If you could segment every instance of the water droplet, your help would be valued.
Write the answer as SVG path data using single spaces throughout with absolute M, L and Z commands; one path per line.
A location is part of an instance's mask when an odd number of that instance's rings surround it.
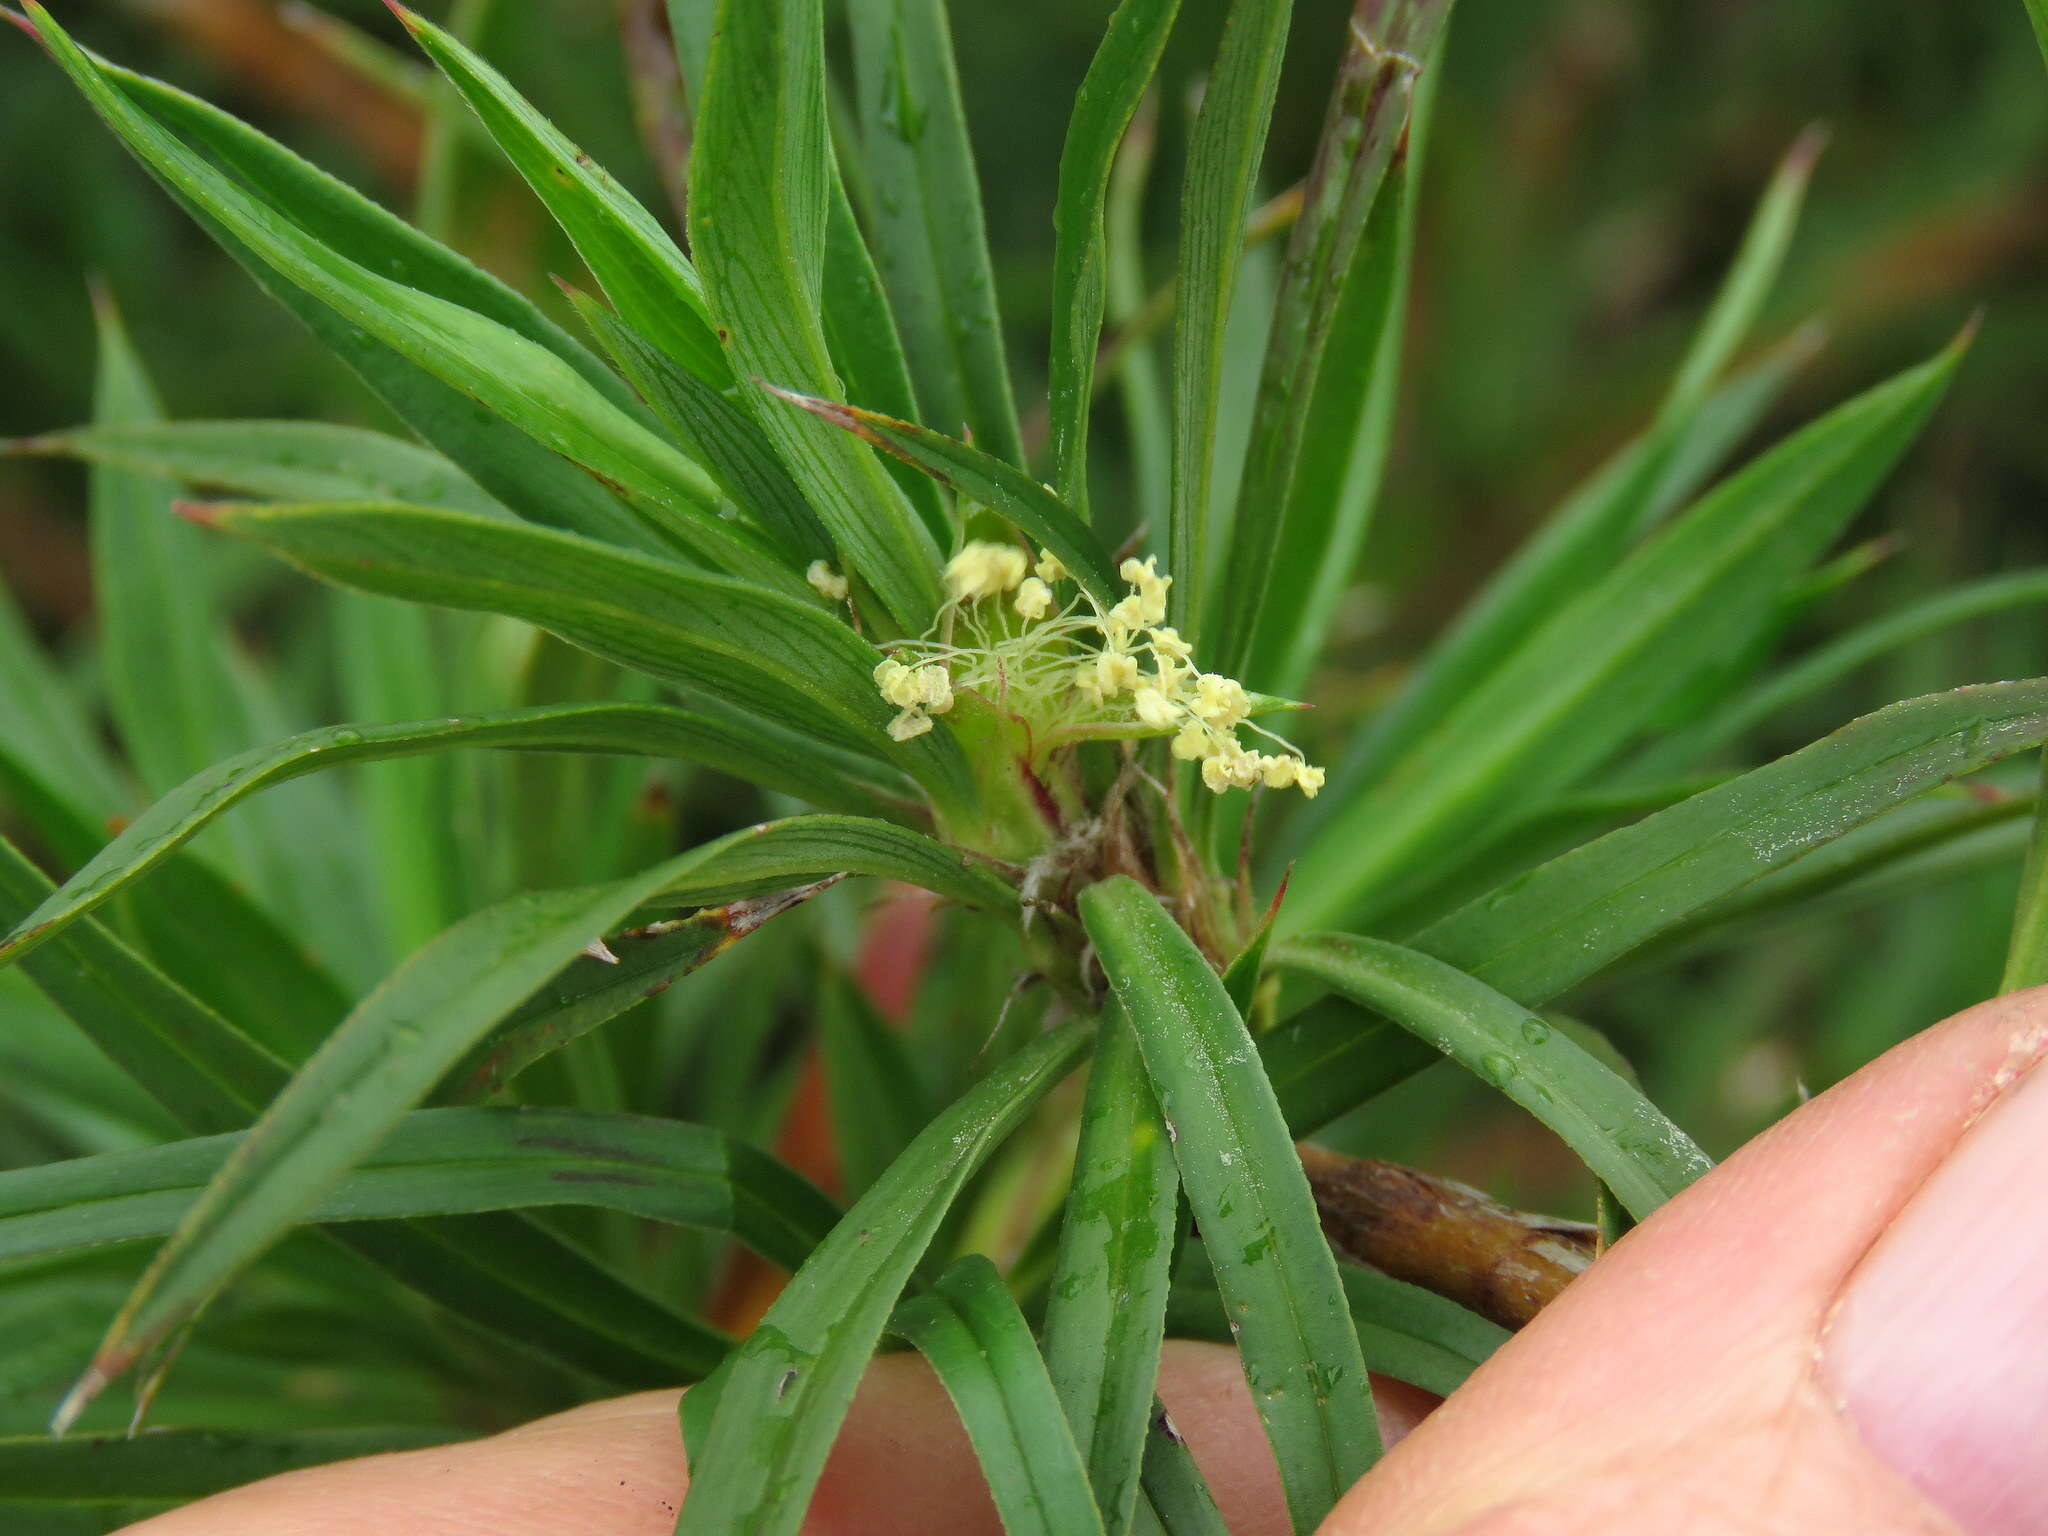
M 1521 1032 L 1524 1039 L 1530 1046 L 1541 1046 L 1547 1043 L 1551 1035 L 1550 1027 L 1537 1018 L 1531 1017 L 1522 1022 Z
M 337 746 L 352 746 L 361 744 L 363 736 L 360 731 L 350 728 L 344 728 L 335 730 L 331 737 L 332 743 Z
M 1483 1073 L 1495 1087 L 1504 1087 L 1518 1074 L 1518 1068 L 1513 1058 L 1504 1053 L 1490 1052 L 1482 1056 L 1480 1066 Z

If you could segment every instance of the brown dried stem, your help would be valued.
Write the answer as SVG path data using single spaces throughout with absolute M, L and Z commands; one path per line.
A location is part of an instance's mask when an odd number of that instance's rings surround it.
M 1593 1260 L 1597 1233 L 1591 1225 L 1516 1212 L 1464 1185 L 1376 1159 L 1349 1158 L 1305 1143 L 1297 1145 L 1328 1240 L 1339 1255 L 1449 1298 L 1511 1330 L 1526 1324 Z

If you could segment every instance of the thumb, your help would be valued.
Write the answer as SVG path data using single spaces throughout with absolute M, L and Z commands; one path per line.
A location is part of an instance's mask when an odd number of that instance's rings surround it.
M 1983 1004 L 1905 1044 L 1787 1118 L 1632 1233 L 1480 1371 L 1344 1499 L 1324 1536 L 1537 1536 L 1644 1531 L 2040 1533 L 2048 1524 L 2048 1216 L 2048 1069 L 2048 988 Z

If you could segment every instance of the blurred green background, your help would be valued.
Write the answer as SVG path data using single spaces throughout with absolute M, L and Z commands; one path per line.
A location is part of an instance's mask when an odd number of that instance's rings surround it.
M 1827 340 L 1759 436 L 1766 439 L 1932 349 L 1980 306 L 1987 326 L 1931 433 L 1869 513 L 1858 537 L 1883 539 L 1879 566 L 1802 618 L 1791 640 L 1804 644 L 1958 577 L 2048 561 L 2048 432 L 2048 86 L 2017 0 L 1460 0 L 1430 149 L 1398 448 L 1338 651 L 1315 694 L 1331 723 L 1364 704 L 1573 483 L 1645 420 L 1775 161 L 1809 123 L 1830 131 L 1803 227 L 1760 338 L 1765 345 L 1817 321 Z M 88 414 L 93 351 L 86 274 L 115 293 L 175 415 L 379 419 L 369 398 L 147 183 L 28 40 L 6 31 L 0 58 L 0 437 L 73 424 Z M 1994 870 L 1907 890 L 1888 906 L 1807 923 L 1587 990 L 1580 1011 L 1634 1059 L 1653 1095 L 1717 1154 L 1903 1035 L 1992 990 L 2004 945 L 2012 876 Z M 411 206 L 420 138 L 417 77 L 381 84 L 337 61 L 299 8 L 263 0 L 63 0 L 52 7 L 93 47 L 220 101 L 394 207 Z M 1108 0 L 954 1 L 955 29 L 1021 387 L 1033 399 L 1046 329 L 1053 185 L 1064 116 L 1110 7 Z M 614 4 L 601 0 L 505 0 L 486 29 L 483 48 L 561 125 L 655 206 L 667 209 L 633 123 Z M 1346 1137 L 1530 1202 L 1580 1208 L 1586 1192 L 1567 1154 L 1454 1072 L 1436 1071 L 1376 1106 Z M 82 475 L 60 465 L 0 458 L 0 568 L 40 632 L 91 683 Z M 2036 619 L 1928 641 L 1771 724 L 1747 755 L 1786 750 L 1883 701 L 2041 667 Z M 522 189 L 474 148 L 463 150 L 457 244 L 534 294 L 575 263 Z M 1345 10 L 1343 0 L 1301 0 L 1267 181 L 1276 192 L 1299 176 L 1314 138 Z M 343 712 L 302 585 L 255 571 L 247 610 L 249 644 L 331 720 Z M 1156 279 L 1170 264 L 1176 159 L 1190 93 L 1213 47 L 1224 0 L 1188 0 L 1162 79 L 1162 155 L 1149 217 Z M 397 53 L 400 31 L 375 0 L 330 0 L 322 9 Z

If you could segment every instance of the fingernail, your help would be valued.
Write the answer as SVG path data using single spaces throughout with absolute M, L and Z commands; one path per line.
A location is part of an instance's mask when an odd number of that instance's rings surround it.
M 2003 1092 L 1920 1189 L 1852 1275 L 1823 1341 L 1821 1376 L 1866 1444 L 1972 1536 L 2048 1532 L 2048 1071 L 2034 1070 Z

